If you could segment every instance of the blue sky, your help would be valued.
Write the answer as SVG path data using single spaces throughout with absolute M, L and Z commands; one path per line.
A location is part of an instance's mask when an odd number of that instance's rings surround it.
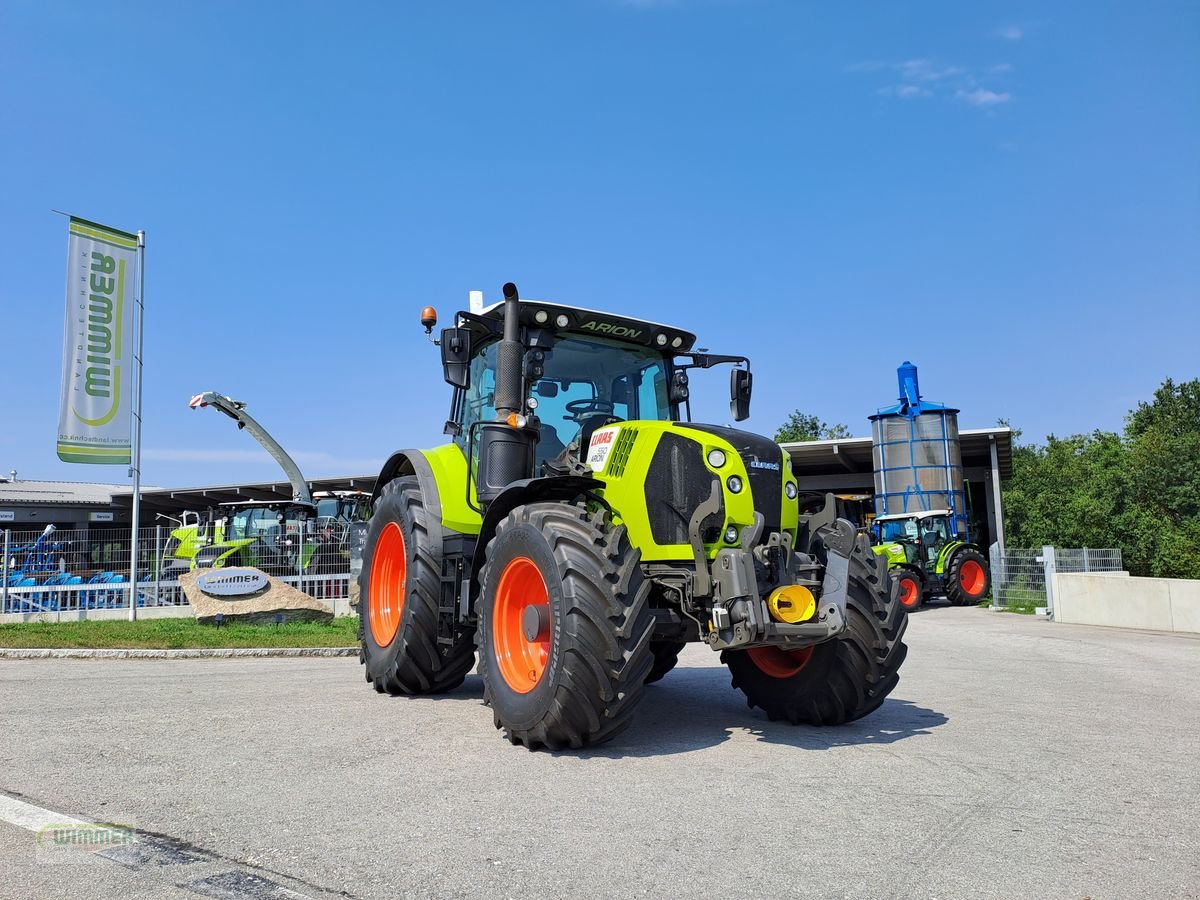
M 0 11 L 0 172 L 0 334 L 5 376 L 0 398 L 0 467 L 33 478 L 124 481 L 124 468 L 65 465 L 55 460 L 66 228 L 52 207 L 148 235 L 144 481 L 172 486 L 276 478 L 275 465 L 220 415 L 187 410 L 189 395 L 210 388 L 244 400 L 312 476 L 373 471 L 393 448 L 439 443 L 450 392 L 416 319 L 428 302 L 447 320 L 475 288 L 498 300 L 500 284 L 514 279 L 526 295 L 690 326 L 705 347 L 752 356 L 756 378 L 751 428 L 768 434 L 796 407 L 866 433 L 866 416 L 895 396 L 894 367 L 906 357 L 918 363 L 926 396 L 960 406 L 965 428 L 1009 418 L 1030 437 L 1121 427 L 1123 413 L 1164 379 L 1200 376 L 1200 7 L 1195 2 L 826 4 L 760 0 L 587 0 L 534 3 L 83 3 L 7 0 Z M 694 379 L 697 418 L 727 422 L 725 373 Z

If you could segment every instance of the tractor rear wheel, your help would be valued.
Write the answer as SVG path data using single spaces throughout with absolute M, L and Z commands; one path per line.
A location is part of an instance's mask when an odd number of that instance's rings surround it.
M 916 610 L 923 604 L 923 585 L 920 575 L 910 569 L 898 568 L 891 572 L 891 578 L 897 587 L 899 604 L 908 612 Z
M 953 605 L 960 606 L 976 604 L 986 596 L 991 586 L 990 568 L 983 554 L 969 546 L 955 553 L 946 568 L 945 587 L 947 597 Z
M 366 679 L 381 693 L 413 695 L 441 693 L 460 685 L 474 664 L 473 633 L 461 632 L 453 645 L 443 650 L 438 643 L 438 614 L 442 557 L 440 525 L 428 517 L 415 476 L 397 478 L 384 486 L 374 509 L 367 536 L 360 579 L 360 659 L 366 668 Z
M 589 514 L 582 505 L 542 502 L 518 507 L 501 522 L 487 548 L 481 578 L 477 640 L 486 699 L 492 708 L 496 727 L 504 730 L 511 743 L 552 749 L 575 748 L 608 740 L 628 726 L 655 658 L 650 646 L 655 621 L 649 605 L 650 586 L 639 569 L 640 554 L 630 546 L 624 526 L 608 527 L 601 516 Z
M 840 636 L 812 647 L 789 651 L 774 647 L 722 652 L 722 660 L 730 669 L 733 686 L 745 692 L 749 706 L 762 708 L 771 720 L 786 720 L 794 724 L 835 725 L 853 721 L 877 709 L 899 681 L 898 671 L 908 651 L 902 639 L 908 619 L 899 601 L 898 584 L 891 582 L 884 559 L 872 553 L 865 538 L 860 537 L 850 557 L 846 612 L 849 625 Z
M 676 666 L 679 654 L 686 645 L 685 642 L 665 640 L 651 641 L 651 650 L 655 659 L 649 674 L 644 683 L 649 684 L 659 681 Z

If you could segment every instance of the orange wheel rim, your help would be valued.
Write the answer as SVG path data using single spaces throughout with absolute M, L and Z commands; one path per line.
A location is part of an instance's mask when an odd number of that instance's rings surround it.
M 397 523 L 390 522 L 385 525 L 376 544 L 372 561 L 368 586 L 368 620 L 373 640 L 379 647 L 387 647 L 395 638 L 398 630 L 405 601 L 407 565 L 406 547 L 403 532 Z
M 779 679 L 790 678 L 804 669 L 811 659 L 814 647 L 809 647 L 791 651 L 772 646 L 753 648 L 746 651 L 759 670 L 771 677 Z
M 915 579 L 908 577 L 900 579 L 900 589 L 899 600 L 902 606 L 909 608 L 915 607 L 920 597 L 920 589 Z
M 959 579 L 960 587 L 968 596 L 975 597 L 981 596 L 985 590 L 986 578 L 984 569 L 976 560 L 966 560 L 960 570 Z
M 492 640 L 500 674 L 507 685 L 518 693 L 527 693 L 535 688 L 544 674 L 550 653 L 551 638 L 549 597 L 544 579 L 537 565 L 528 557 L 517 557 L 508 563 L 501 574 L 496 588 L 492 621 Z

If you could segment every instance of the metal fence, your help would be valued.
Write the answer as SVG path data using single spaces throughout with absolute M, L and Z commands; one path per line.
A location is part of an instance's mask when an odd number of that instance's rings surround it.
M 1002 555 L 993 549 L 991 562 L 993 599 L 996 606 L 1048 606 L 1052 601 L 1048 598 L 1047 583 L 1053 573 L 1118 572 L 1123 570 L 1120 549 L 1066 548 L 1043 547 L 1038 549 L 1023 549 L 1007 548 Z
M 128 609 L 130 601 L 130 529 L 32 530 L 0 532 L 0 613 L 70 612 L 97 609 Z M 349 543 L 344 530 L 318 529 L 294 545 L 301 550 L 288 563 L 264 568 L 272 575 L 318 599 L 333 600 L 349 597 L 350 565 Z M 159 526 L 139 530 L 136 600 L 138 607 L 181 606 L 188 603 L 179 583 L 178 576 L 194 567 L 171 530 Z M 212 546 L 212 540 L 199 545 Z

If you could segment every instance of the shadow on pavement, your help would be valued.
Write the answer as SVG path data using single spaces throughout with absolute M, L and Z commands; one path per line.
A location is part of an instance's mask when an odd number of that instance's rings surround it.
M 576 754 L 586 757 L 635 757 L 669 755 L 715 746 L 727 741 L 739 729 L 762 741 L 808 750 L 826 750 L 834 747 L 894 743 L 904 739 L 930 734 L 932 729 L 948 723 L 946 715 L 905 700 L 888 698 L 878 710 L 858 721 L 843 726 L 819 727 L 770 721 L 761 710 L 748 708 L 744 695 L 730 686 L 730 677 L 725 667 L 676 668 L 661 681 L 648 687 L 631 727 L 611 742 Z
M 826 750 L 834 747 L 892 743 L 926 734 L 949 721 L 945 715 L 904 700 L 888 698 L 879 709 L 860 720 L 843 726 L 819 727 L 770 721 L 761 710 L 748 708 L 744 695 L 731 687 L 728 671 L 722 667 L 677 667 L 661 681 L 647 687 L 632 726 L 609 743 L 581 751 L 561 751 L 585 758 L 646 757 L 684 753 L 725 743 L 737 729 L 766 742 L 810 750 Z M 465 701 L 475 704 L 483 703 L 482 677 L 472 672 L 460 686 L 443 694 L 394 698 L 398 701 L 426 703 L 432 701 Z

